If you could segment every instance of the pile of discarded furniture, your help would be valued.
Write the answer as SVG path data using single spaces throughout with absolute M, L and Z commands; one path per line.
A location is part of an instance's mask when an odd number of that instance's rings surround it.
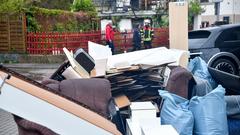
M 214 135 L 219 134 L 224 135 L 237 133 L 240 129 L 235 126 L 240 125 L 238 119 L 240 115 L 239 96 L 239 77 L 210 68 L 208 68 L 206 63 L 200 58 L 196 58 L 190 61 L 188 65 L 181 61 L 181 57 L 189 53 L 185 51 L 162 48 L 157 48 L 132 52 L 123 54 L 111 55 L 111 50 L 104 46 L 89 42 L 89 52 L 80 49 L 73 53 L 64 48 L 67 59 L 51 76 L 49 79 L 44 80 L 40 83 L 19 74 L 1 65 L 0 68 L 0 108 L 12 113 L 17 124 L 20 135 L 49 135 L 58 134 L 65 135 L 82 134 L 101 135 L 106 134 L 147 135 L 163 134 L 174 135 L 187 135 L 191 134 L 202 135 Z M 225 96 L 225 90 L 227 94 L 235 94 L 235 96 Z

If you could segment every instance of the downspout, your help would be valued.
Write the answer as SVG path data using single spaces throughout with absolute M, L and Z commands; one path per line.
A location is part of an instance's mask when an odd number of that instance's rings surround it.
M 233 0 L 233 22 L 232 22 L 234 25 L 235 21 L 235 0 Z
M 216 10 L 215 8 L 216 11 L 217 21 L 221 20 L 220 19 L 220 2 L 216 2 L 215 4 Z
M 147 10 L 147 2 L 149 1 L 145 0 L 145 10 Z

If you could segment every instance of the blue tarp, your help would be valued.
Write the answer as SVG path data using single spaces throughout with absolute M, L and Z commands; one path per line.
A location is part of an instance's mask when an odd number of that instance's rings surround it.
M 216 88 L 217 84 L 211 76 L 209 72 L 208 71 L 208 67 L 206 62 L 199 57 L 195 57 L 194 59 L 191 59 L 188 65 L 188 69 L 193 75 L 203 79 L 207 80 L 210 85 L 211 85 L 212 89 Z
M 204 96 L 210 92 L 212 91 L 212 87 L 207 80 L 200 78 L 196 76 L 194 76 L 194 79 L 196 83 L 197 84 L 193 86 L 192 93 L 191 97 L 196 96 Z
M 163 125 L 168 124 L 172 125 L 177 131 L 180 135 L 192 135 L 193 129 L 194 120 L 193 115 L 188 109 L 188 105 L 189 101 L 188 100 L 174 94 L 170 94 L 169 92 L 162 90 L 159 91 L 160 96 L 164 99 L 164 102 L 161 111 L 160 115 L 161 119 L 161 122 Z
M 220 84 L 218 87 L 206 95 L 202 97 L 200 97 L 196 96 L 191 99 L 189 105 L 189 111 L 190 109 L 193 114 L 194 118 L 194 135 L 228 135 L 227 117 L 226 110 L 226 103 L 224 99 L 225 91 L 225 90 Z
M 240 120 L 239 119 L 235 119 L 229 118 L 228 121 L 229 135 L 239 135 L 240 133 Z

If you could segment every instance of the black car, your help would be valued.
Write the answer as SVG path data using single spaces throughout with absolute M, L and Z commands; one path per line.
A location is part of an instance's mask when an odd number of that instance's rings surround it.
M 208 66 L 227 72 L 232 74 L 239 75 L 240 59 L 240 24 L 230 24 L 228 25 L 224 25 L 212 27 L 207 28 L 198 30 L 191 31 L 188 33 L 189 39 L 189 50 L 191 54 L 191 57 L 194 57 L 198 55 L 204 60 L 208 63 Z

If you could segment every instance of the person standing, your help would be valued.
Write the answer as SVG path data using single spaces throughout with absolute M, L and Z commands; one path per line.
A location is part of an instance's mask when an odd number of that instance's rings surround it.
M 141 48 L 141 36 L 140 29 L 140 25 L 136 25 L 135 29 L 134 27 L 133 36 L 133 50 L 132 51 L 140 50 Z
M 150 25 L 150 23 L 146 23 L 145 26 L 141 31 L 143 41 L 145 49 L 146 49 L 152 48 L 152 44 L 151 46 L 152 43 L 152 40 L 154 36 L 154 32 Z
M 105 35 L 106 35 L 105 40 L 106 38 L 106 43 L 111 49 L 113 56 L 114 54 L 114 45 L 113 41 L 114 37 L 114 32 L 112 27 L 112 23 L 108 23 L 106 26 Z

